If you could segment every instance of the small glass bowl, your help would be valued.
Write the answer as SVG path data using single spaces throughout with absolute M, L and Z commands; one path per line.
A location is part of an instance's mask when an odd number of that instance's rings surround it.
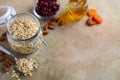
M 40 15 L 36 12 L 36 8 L 37 6 L 38 0 L 34 0 L 33 8 L 33 12 L 36 17 L 40 19 L 47 20 L 52 18 L 58 15 L 60 11 L 61 5 L 61 4 L 60 0 L 57 0 L 58 6 L 59 4 L 59 10 L 55 13 L 57 14 L 51 15 L 53 16 L 45 17 Z

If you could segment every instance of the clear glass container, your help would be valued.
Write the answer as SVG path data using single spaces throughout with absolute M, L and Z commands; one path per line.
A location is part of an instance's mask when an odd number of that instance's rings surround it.
M 69 18 L 70 16 L 71 20 L 80 20 L 81 19 L 86 15 L 88 6 L 87 1 L 88 0 L 80 0 L 77 2 L 73 2 L 69 3 L 66 7 L 66 13 L 67 11 Z
M 40 23 L 37 18 L 30 14 L 22 13 L 20 14 L 18 14 L 10 19 L 7 24 L 7 39 L 9 44 L 14 51 L 18 53 L 26 54 L 30 54 L 38 50 L 44 50 L 44 49 L 47 45 L 47 44 L 44 40 L 42 34 L 41 26 Z M 31 37 L 27 39 L 21 39 L 15 38 L 12 34 L 10 30 L 10 28 L 14 21 L 15 21 L 20 18 L 22 17 L 27 17 L 33 20 L 37 23 L 37 27 L 38 29 L 34 36 Z
M 60 6 L 61 6 L 60 2 L 61 4 L 60 0 L 47 0 L 52 3 L 54 3 L 50 1 L 58 1 L 56 2 L 59 6 L 59 10 L 58 8 L 57 13 L 56 11 L 53 15 L 49 16 L 43 16 L 38 13 L 36 9 L 36 8 L 40 8 L 38 7 L 38 5 L 43 7 L 41 8 L 44 8 L 46 10 L 51 9 L 52 8 L 48 6 L 47 8 L 45 5 L 45 7 L 42 5 L 37 3 L 39 3 L 39 0 L 34 0 L 33 8 L 33 12 L 34 14 L 37 18 L 45 20 L 50 19 L 58 15 L 60 11 Z M 43 10 L 42 10 L 42 12 L 46 12 Z M 53 12 L 52 10 L 51 12 Z M 43 0 L 41 0 L 41 1 L 42 1 Z M 40 10 L 41 9 L 39 9 L 39 10 Z
M 66 23 L 68 23 L 74 21 L 79 21 L 80 20 L 86 15 L 88 7 L 88 1 L 86 0 L 69 0 L 71 1 L 67 4 L 66 5 L 66 9 L 65 13 L 64 13 L 60 15 L 60 19 L 64 21 Z

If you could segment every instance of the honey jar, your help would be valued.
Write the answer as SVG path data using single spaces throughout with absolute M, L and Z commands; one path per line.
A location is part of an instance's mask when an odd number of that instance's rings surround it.
M 77 21 L 80 20 L 86 15 L 88 6 L 87 1 L 88 0 L 70 0 L 70 1 L 66 6 L 66 12 L 60 15 L 60 19 L 64 21 L 65 23 L 73 21 Z

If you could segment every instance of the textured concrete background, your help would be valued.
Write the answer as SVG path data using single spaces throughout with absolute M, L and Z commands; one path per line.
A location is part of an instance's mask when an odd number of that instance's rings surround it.
M 33 77 L 22 78 L 24 79 L 22 80 L 120 80 L 120 5 L 119 7 L 120 0 L 90 0 L 89 3 L 89 8 L 95 8 L 104 19 L 104 22 L 100 25 L 95 25 L 94 27 L 90 27 L 86 26 L 85 22 L 87 18 L 87 16 L 85 17 L 80 21 L 73 24 L 69 24 L 62 27 L 56 27 L 54 31 L 50 31 L 50 34 L 44 37 L 48 44 L 48 46 L 46 50 L 42 52 L 37 51 L 36 53 L 29 55 L 26 56 L 34 58 L 40 63 L 40 65 L 39 69 L 34 72 Z M 16 9 L 17 13 L 30 12 L 31 12 L 32 4 L 32 0 L 0 0 L 0 5 L 10 5 L 12 6 Z M 10 78 L 10 76 L 5 74 L 3 74 L 0 70 L 0 80 L 15 80 L 14 78 Z M 62 4 L 62 10 L 67 1 L 67 0 L 61 0 Z M 7 47 L 7 46 L 4 42 L 3 45 Z M 1 69 L 2 65 L 0 65 Z

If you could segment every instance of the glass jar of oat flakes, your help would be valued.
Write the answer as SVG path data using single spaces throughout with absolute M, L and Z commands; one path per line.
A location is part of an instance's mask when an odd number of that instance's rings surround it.
M 34 52 L 39 49 L 39 50 L 43 50 L 47 45 L 42 36 L 42 32 L 41 28 L 40 23 L 37 18 L 30 14 L 22 13 L 20 14 L 18 14 L 9 20 L 7 24 L 7 39 L 9 44 L 15 52 L 25 54 L 29 54 Z

